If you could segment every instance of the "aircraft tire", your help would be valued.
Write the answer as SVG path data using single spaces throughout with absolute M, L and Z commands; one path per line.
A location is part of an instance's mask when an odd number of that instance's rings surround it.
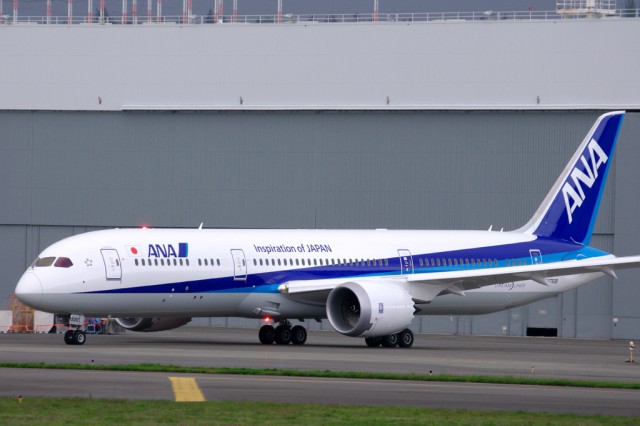
M 291 328 L 285 325 L 280 325 L 275 328 L 275 340 L 276 344 L 286 345 L 290 343 L 292 338 Z
M 393 334 L 382 337 L 381 341 L 381 345 L 384 347 L 389 348 L 393 348 L 398 346 L 399 338 L 398 333 L 394 333 L 396 334 Z
M 69 330 L 65 332 L 64 337 L 64 341 L 67 345 L 71 345 L 75 344 L 74 337 L 74 332 L 73 330 Z
M 273 344 L 275 340 L 275 329 L 270 325 L 264 325 L 260 328 L 259 333 L 259 339 L 262 344 Z
M 368 347 L 379 347 L 381 343 L 381 338 L 379 337 L 366 337 L 365 340 L 365 342 Z
M 73 339 L 75 344 L 79 345 L 83 345 L 86 341 L 86 335 L 84 331 L 80 330 L 76 330 L 73 334 Z
M 299 325 L 295 325 L 291 330 L 291 342 L 295 345 L 301 345 L 305 343 L 307 339 L 307 332 L 306 330 L 303 326 Z
M 413 345 L 414 341 L 414 337 L 413 332 L 409 329 L 405 329 L 399 333 L 399 340 L 398 345 L 403 348 L 409 348 Z

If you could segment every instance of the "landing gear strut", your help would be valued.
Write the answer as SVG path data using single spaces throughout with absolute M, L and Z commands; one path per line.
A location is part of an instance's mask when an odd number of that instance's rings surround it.
M 307 332 L 304 326 L 298 325 L 292 327 L 290 321 L 284 320 L 279 322 L 279 325 L 275 328 L 271 325 L 263 325 L 260 329 L 258 335 L 259 339 L 262 344 L 271 344 L 275 342 L 276 344 L 285 345 L 291 343 L 295 345 L 301 345 L 305 343 L 307 339 Z

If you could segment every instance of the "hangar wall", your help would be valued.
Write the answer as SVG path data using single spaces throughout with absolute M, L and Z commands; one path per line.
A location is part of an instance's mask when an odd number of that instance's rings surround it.
M 203 221 L 206 227 L 452 229 L 515 229 L 527 221 L 601 111 L 408 111 L 150 112 L 0 111 L 0 198 L 6 201 L 0 204 L 0 301 L 12 292 L 21 273 L 42 248 L 66 236 L 98 228 L 148 225 L 160 227 L 196 227 Z M 562 337 L 634 338 L 640 326 L 640 310 L 632 301 L 639 300 L 638 271 L 622 272 L 618 281 L 605 278 L 551 299 L 501 313 L 474 317 L 420 317 L 413 323 L 415 331 L 485 334 L 527 335 L 527 328 L 556 328 Z M 640 157 L 640 113 L 628 113 L 623 124 L 616 157 L 595 228 L 594 246 L 621 255 L 638 253 L 638 223 L 634 215 L 640 207 L 635 188 L 640 176 L 634 160 Z M 218 325 L 255 325 L 255 321 L 232 319 L 205 320 Z M 620 317 L 615 328 L 611 318 Z
M 640 31 L 640 19 L 615 17 L 596 19 L 532 19 L 527 15 L 522 19 L 492 20 L 444 20 L 425 22 L 336 23 L 303 22 L 282 24 L 162 25 L 46 25 L 30 24 L 0 25 L 0 50 L 2 56 L 0 109 L 51 110 L 233 110 L 332 109 L 336 110 L 405 109 L 466 110 L 487 109 L 599 109 L 640 108 L 640 89 L 634 71 L 640 68 L 640 56 L 635 41 Z

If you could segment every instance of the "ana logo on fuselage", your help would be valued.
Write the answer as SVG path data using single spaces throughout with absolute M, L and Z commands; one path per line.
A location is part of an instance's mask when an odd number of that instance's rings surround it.
M 586 185 L 590 190 L 598 176 L 598 170 L 600 166 L 608 161 L 608 157 L 597 143 L 595 139 L 591 139 L 587 147 L 589 152 L 590 160 L 590 165 L 583 154 L 580 158 L 585 171 L 580 170 L 576 165 L 570 173 L 570 177 L 563 185 L 562 189 L 569 225 L 573 219 L 573 212 L 581 206 L 586 197 L 582 184 Z M 573 187 L 570 183 L 573 182 Z
M 154 257 L 159 258 L 180 257 L 180 258 L 188 256 L 188 243 L 179 243 L 177 252 L 172 244 L 148 244 L 148 257 L 150 258 Z

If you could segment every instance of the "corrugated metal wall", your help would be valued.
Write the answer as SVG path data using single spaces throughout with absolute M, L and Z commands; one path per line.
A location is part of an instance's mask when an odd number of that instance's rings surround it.
M 515 229 L 528 220 L 599 113 L 594 111 L 534 112 L 160 112 L 1 112 L 0 117 L 0 237 L 3 241 L 0 259 L 0 298 L 8 297 L 22 271 L 43 247 L 63 237 L 99 227 L 121 227 L 148 224 L 158 227 L 196 227 L 203 221 L 206 227 L 484 229 Z M 504 313 L 475 317 L 417 319 L 415 327 L 418 331 L 523 335 L 528 327 L 557 328 L 563 337 L 627 337 L 633 328 L 612 330 L 612 315 L 623 315 L 640 323 L 640 308 L 627 307 L 622 299 L 617 314 L 614 294 L 621 282 L 639 278 L 633 271 L 617 282 L 605 279 L 558 297 Z M 603 199 L 593 244 L 611 252 L 618 245 L 638 254 L 633 234 L 616 227 L 616 203 L 638 212 L 634 183 L 640 181 L 640 171 L 626 158 L 623 181 L 615 168 Z M 634 152 L 640 114 L 627 114 L 619 144 L 631 156 Z M 639 296 L 640 290 L 625 285 L 625 299 Z

